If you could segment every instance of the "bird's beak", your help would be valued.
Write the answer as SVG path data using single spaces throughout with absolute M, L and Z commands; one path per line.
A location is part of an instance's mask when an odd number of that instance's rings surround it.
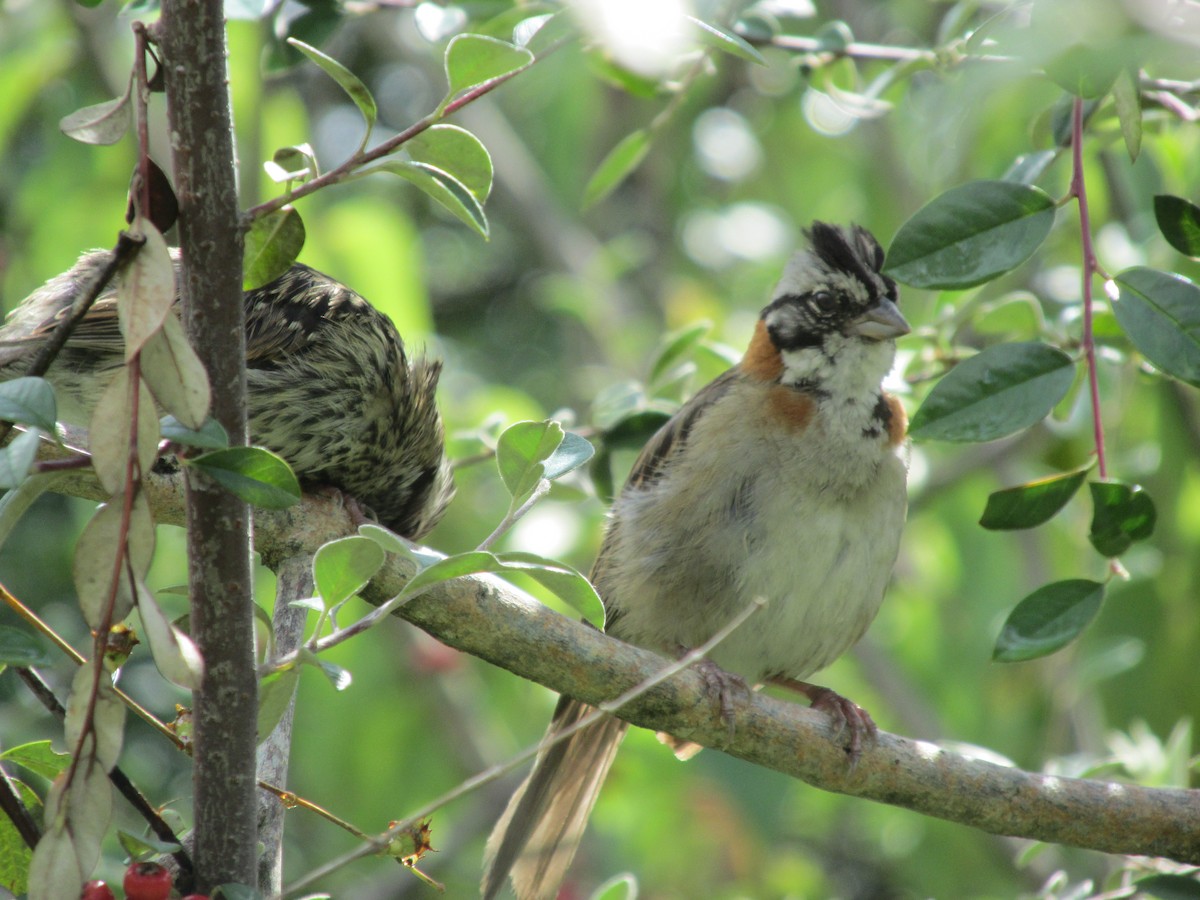
M 852 334 L 874 340 L 882 340 L 894 338 L 907 334 L 911 331 L 911 327 L 892 300 L 883 297 L 878 305 L 857 319 L 850 323 L 848 330 Z

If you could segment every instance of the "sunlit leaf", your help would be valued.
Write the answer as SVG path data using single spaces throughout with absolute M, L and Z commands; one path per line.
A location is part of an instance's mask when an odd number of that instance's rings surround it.
M 1031 528 L 1046 522 L 1061 510 L 1076 492 L 1086 478 L 1086 470 L 1063 474 L 995 492 L 989 495 L 985 509 L 980 521 L 982 527 L 995 530 Z
M 486 147 L 470 132 L 456 125 L 440 124 L 432 126 L 404 144 L 404 148 L 414 161 L 426 163 L 456 179 L 482 204 L 490 194 L 493 178 L 493 164 Z
M 313 566 L 314 581 L 317 591 L 328 607 L 336 606 L 358 593 L 378 571 L 385 561 L 385 553 L 379 543 L 367 537 L 355 535 L 328 542 L 320 547 L 314 557 Z
M 459 34 L 450 41 L 445 51 L 445 65 L 449 86 L 448 98 L 531 64 L 534 58 L 530 51 L 491 37 L 472 34 Z
M 125 707 L 116 694 L 107 671 L 101 670 L 97 682 L 95 668 L 90 662 L 78 668 L 72 682 L 71 692 L 66 705 L 65 732 L 68 746 L 73 753 L 78 746 L 90 711 L 92 726 L 87 732 L 97 739 L 93 752 L 107 773 L 116 764 L 122 748 Z M 91 699 L 94 692 L 95 698 L 94 705 Z
M 254 290 L 272 282 L 287 272 L 295 262 L 306 241 L 306 230 L 299 213 L 290 205 L 253 220 L 246 234 L 243 255 L 243 290 Z
M 484 237 L 488 237 L 488 225 L 485 213 L 478 199 L 465 185 L 452 175 L 426 163 L 391 160 L 361 171 L 360 176 L 382 171 L 395 174 L 413 183 L 459 219 Z
M 1107 481 L 1089 483 L 1093 502 L 1093 516 L 1088 539 L 1098 552 L 1107 557 L 1117 557 L 1136 541 L 1148 538 L 1153 532 L 1156 522 L 1156 509 L 1149 495 L 1139 486 Z
M 34 773 L 50 780 L 55 778 L 70 765 L 71 757 L 69 753 L 61 753 L 54 750 L 50 740 L 43 740 L 23 744 L 10 748 L 0 754 L 0 760 L 18 765 Z
M 564 432 L 560 424 L 552 420 L 540 422 L 527 421 L 515 423 L 503 432 L 497 444 L 496 459 L 501 478 L 514 500 L 526 497 L 543 478 L 547 477 L 545 463 L 564 441 Z
M 1139 351 L 1152 363 L 1163 372 L 1200 388 L 1200 287 L 1182 276 L 1141 267 L 1128 269 L 1116 276 L 1115 281 L 1120 289 L 1119 298 L 1112 305 L 1119 323 Z
M 1105 593 L 1105 584 L 1083 579 L 1056 582 L 1043 586 L 1024 598 L 1009 615 L 993 651 L 993 660 L 1007 662 L 1022 661 L 1048 655 L 1074 640 L 1087 626 L 1098 612 Z
M 940 379 L 913 417 L 909 431 L 914 439 L 977 442 L 996 440 L 1031 426 L 1047 415 L 1070 388 L 1076 368 L 1070 357 L 1055 348 L 1040 343 L 1028 342 L 995 345 L 960 363 Z
M 952 189 L 933 199 L 902 225 L 888 251 L 884 272 L 902 283 L 921 288 L 962 289 L 985 282 L 1015 268 L 1029 258 L 1048 234 L 1054 218 L 1055 201 L 1038 188 L 1010 181 L 976 181 Z
M 1137 67 L 1126 67 L 1116 79 L 1113 86 L 1113 99 L 1126 149 L 1131 161 L 1136 161 L 1140 153 L 1143 133 L 1141 99 Z
M 1046 65 L 1045 70 L 1048 77 L 1065 90 L 1077 97 L 1094 100 L 1104 96 L 1112 87 L 1124 64 L 1124 60 L 1110 48 L 1073 44 Z
M 298 502 L 301 496 L 299 483 L 291 469 L 282 458 L 261 447 L 231 447 L 187 459 L 185 463 L 203 471 L 228 490 L 254 506 L 271 509 L 287 508 Z
M 129 569 L 138 580 L 145 576 L 153 556 L 155 541 L 154 523 L 144 492 L 138 491 L 130 511 L 127 534 L 122 533 L 124 519 L 123 498 L 118 496 L 108 503 L 101 505 L 85 527 L 76 544 L 72 566 L 72 575 L 84 620 L 94 632 L 105 628 L 106 610 L 111 599 L 114 603 L 108 625 L 118 622 L 127 616 L 134 602 L 134 585 L 129 582 Z M 118 573 L 115 599 L 111 597 L 114 581 L 114 572 Z M 117 568 L 117 558 L 122 558 L 122 564 Z
M 431 565 L 419 572 L 405 585 L 404 593 L 413 594 L 432 585 L 467 575 L 498 571 L 502 566 L 493 554 L 483 551 L 469 551 L 464 553 L 450 556 Z

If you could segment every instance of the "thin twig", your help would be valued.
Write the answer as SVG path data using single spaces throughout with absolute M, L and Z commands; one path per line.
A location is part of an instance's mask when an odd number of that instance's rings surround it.
M 571 726 L 551 734 L 502 763 L 496 765 L 466 780 L 406 818 L 395 823 L 385 833 L 369 839 L 366 843 L 310 872 L 269 900 L 277 900 L 305 889 L 321 879 L 351 863 L 384 850 L 391 840 L 455 800 L 493 781 L 552 746 L 591 726 L 602 717 L 616 713 L 625 705 L 704 658 L 752 615 L 766 606 L 765 599 L 756 598 L 704 643 L 612 700 L 601 704 Z

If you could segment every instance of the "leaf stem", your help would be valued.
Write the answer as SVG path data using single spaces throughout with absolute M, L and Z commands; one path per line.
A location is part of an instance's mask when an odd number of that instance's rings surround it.
M 1083 165 L 1083 99 L 1075 98 L 1073 102 L 1071 143 L 1072 155 L 1072 176 L 1069 195 L 1078 201 L 1082 251 L 1082 282 L 1083 324 L 1082 345 L 1086 360 L 1093 421 L 1093 429 L 1099 476 L 1102 481 L 1108 477 L 1097 370 L 1093 322 L 1092 282 L 1099 269 L 1092 238 L 1089 209 Z

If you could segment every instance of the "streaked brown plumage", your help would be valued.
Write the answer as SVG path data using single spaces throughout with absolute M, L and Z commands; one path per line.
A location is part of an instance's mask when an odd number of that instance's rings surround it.
M 308 266 L 296 264 L 277 280 L 245 294 L 249 425 L 251 442 L 283 455 L 306 486 L 330 486 L 346 492 L 391 530 L 414 539 L 427 534 L 441 517 L 455 490 L 445 453 L 443 424 L 434 400 L 441 361 L 407 357 L 401 337 L 392 322 L 352 290 Z M 114 296 L 115 286 L 110 285 L 76 328 L 46 377 L 54 384 L 62 420 L 86 427 L 97 399 L 123 357 Z M 0 331 L 0 380 L 22 375 L 38 345 L 90 279 L 111 258 L 108 250 L 85 253 L 72 269 L 48 282 L 23 302 Z M 171 251 L 178 271 L 179 253 Z

